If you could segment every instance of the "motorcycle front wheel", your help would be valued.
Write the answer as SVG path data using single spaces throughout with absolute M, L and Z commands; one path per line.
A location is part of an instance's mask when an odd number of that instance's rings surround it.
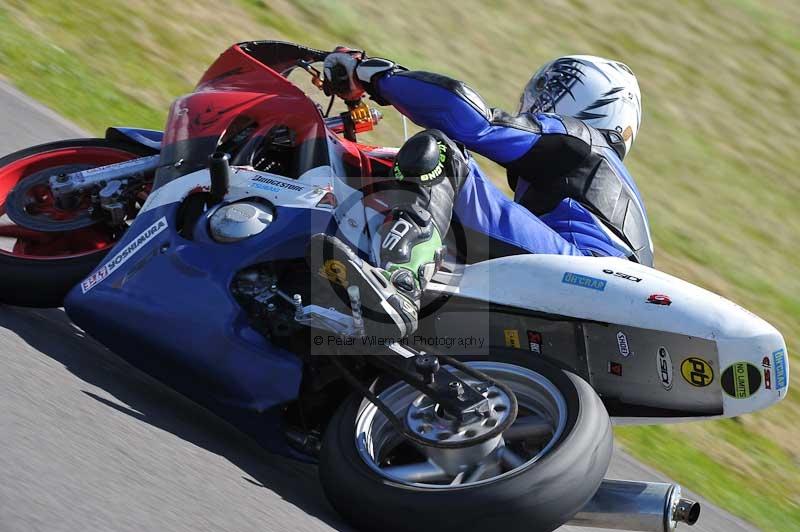
M 72 229 L 76 220 L 85 219 L 90 205 L 89 198 L 84 198 L 72 208 L 64 209 L 56 205 L 48 184 L 49 176 L 80 171 L 154 154 L 152 150 L 132 143 L 95 138 L 87 138 L 54 142 L 28 148 L 0 158 L 0 302 L 15 305 L 34 307 L 56 307 L 62 305 L 66 292 L 92 271 L 122 234 L 124 228 L 112 228 L 100 223 Z M 33 218 L 64 225 L 64 231 L 39 231 L 13 223 L 8 213 L 12 208 Z
M 589 384 L 578 376 L 529 357 L 504 357 L 504 362 L 487 361 L 469 362 L 470 366 L 509 387 L 517 398 L 518 415 L 496 443 L 443 449 L 410 442 L 400 434 L 375 405 L 356 396 L 348 400 L 337 411 L 326 430 L 320 458 L 320 478 L 327 497 L 339 513 L 360 530 L 421 531 L 492 530 L 536 532 L 552 531 L 566 522 L 593 497 L 609 465 L 614 441 L 606 408 Z M 402 420 L 419 433 L 435 434 L 442 441 L 457 439 L 467 444 L 476 431 L 471 429 L 459 434 L 441 433 L 436 404 L 423 412 L 424 395 L 401 381 L 383 389 L 377 396 Z M 506 408 L 496 397 L 491 403 L 495 409 Z

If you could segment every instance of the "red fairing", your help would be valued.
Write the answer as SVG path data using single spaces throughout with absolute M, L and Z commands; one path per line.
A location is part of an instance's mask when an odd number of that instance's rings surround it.
M 314 103 L 297 87 L 278 73 L 244 52 L 240 45 L 235 45 L 222 54 L 209 68 L 193 92 L 176 100 L 171 107 L 165 130 L 164 145 L 201 137 L 220 137 L 236 117 L 244 115 L 256 122 L 261 130 L 267 130 L 275 124 L 284 124 L 294 131 L 298 142 L 324 135 L 324 123 Z
M 377 171 L 379 176 L 387 175 L 388 171 L 393 165 L 398 149 L 394 148 L 381 147 L 359 143 L 354 143 L 343 139 L 342 142 L 348 145 L 348 150 L 357 150 L 359 154 L 366 162 L 365 168 L 372 170 L 366 175 L 373 176 L 372 171 Z
M 328 130 L 317 104 L 302 90 L 285 77 L 289 70 L 297 66 L 298 60 L 317 61 L 324 57 L 324 52 L 285 43 L 263 41 L 237 44 L 225 51 L 207 70 L 193 92 L 176 100 L 171 107 L 167 122 L 162 149 L 162 168 L 177 167 L 175 171 L 159 171 L 166 182 L 186 171 L 195 170 L 225 137 L 226 133 L 234 136 L 245 126 L 257 125 L 247 134 L 255 139 L 262 137 L 275 126 L 286 126 L 292 133 L 295 146 L 304 146 L 302 160 L 310 162 L 302 168 L 326 163 L 322 161 L 331 146 L 325 136 L 336 137 L 337 154 L 345 165 L 348 175 L 352 175 L 385 177 L 389 175 L 394 155 L 393 150 L 365 145 L 338 137 L 332 130 Z

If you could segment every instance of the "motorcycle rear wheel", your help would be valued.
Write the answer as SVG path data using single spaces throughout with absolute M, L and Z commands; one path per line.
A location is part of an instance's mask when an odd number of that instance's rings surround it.
M 536 532 L 551 531 L 562 525 L 587 503 L 597 490 L 610 462 L 613 440 L 609 417 L 600 399 L 588 383 L 575 375 L 528 356 L 503 356 L 503 362 L 471 362 L 474 367 L 513 389 L 521 410 L 516 422 L 504 434 L 505 446 L 511 449 L 512 459 L 505 460 L 505 452 L 499 452 L 499 464 L 486 465 L 488 458 L 481 458 L 477 465 L 465 464 L 467 473 L 458 478 L 452 476 L 453 464 L 449 462 L 450 473 L 444 473 L 431 456 L 442 462 L 441 454 L 429 454 L 406 442 L 397 432 L 393 436 L 385 417 L 371 403 L 354 396 L 342 405 L 332 419 L 325 433 L 320 460 L 320 477 L 326 495 L 338 512 L 359 529 L 400 531 L 404 530 L 433 531 L 494 530 Z M 417 392 L 403 382 L 384 389 L 379 395 L 401 420 Z M 540 430 L 530 431 L 532 417 L 550 423 L 547 436 Z
M 101 224 L 63 232 L 39 232 L 15 224 L 6 213 L 6 203 L 12 190 L 25 184 L 25 178 L 39 176 L 44 172 L 56 174 L 83 170 L 154 154 L 151 149 L 132 143 L 96 138 L 86 138 L 54 142 L 31 147 L 0 158 L 0 303 L 32 307 L 56 307 L 61 305 L 66 294 L 71 288 L 92 271 L 122 234 L 119 229 L 113 230 Z M 82 214 L 86 207 L 85 203 L 72 210 L 62 210 L 55 206 L 48 188 L 38 185 L 25 191 L 37 212 L 55 219 L 71 220 Z

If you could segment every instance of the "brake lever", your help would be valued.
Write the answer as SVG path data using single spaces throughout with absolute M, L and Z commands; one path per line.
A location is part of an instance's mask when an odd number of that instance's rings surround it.
M 307 71 L 311 75 L 312 79 L 312 83 L 319 89 L 328 94 L 325 86 L 326 84 L 323 77 L 322 73 L 318 69 L 314 67 L 310 61 L 303 60 L 299 60 L 297 65 Z

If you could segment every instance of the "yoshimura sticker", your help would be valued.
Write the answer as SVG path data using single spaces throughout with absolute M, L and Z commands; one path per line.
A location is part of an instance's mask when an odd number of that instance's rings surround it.
M 665 347 L 660 347 L 657 356 L 657 372 L 661 384 L 667 392 L 673 388 L 673 364 L 669 353 Z
M 81 282 L 81 289 L 84 294 L 100 283 L 146 245 L 152 239 L 167 228 L 168 224 L 164 216 L 154 223 L 139 235 L 133 239 L 118 253 L 102 266 Z

